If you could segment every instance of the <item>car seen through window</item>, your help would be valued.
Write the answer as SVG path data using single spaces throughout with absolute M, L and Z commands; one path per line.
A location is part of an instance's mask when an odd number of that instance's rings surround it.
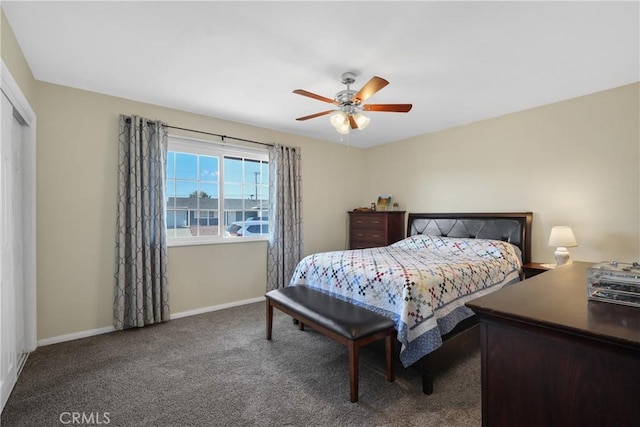
M 262 219 L 255 219 L 251 218 L 246 221 L 239 221 L 233 222 L 227 227 L 226 232 L 226 237 L 238 237 L 242 236 L 246 237 L 251 236 L 255 236 L 268 235 L 268 220 Z

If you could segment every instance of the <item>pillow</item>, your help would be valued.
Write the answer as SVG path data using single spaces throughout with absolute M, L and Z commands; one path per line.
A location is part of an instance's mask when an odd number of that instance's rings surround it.
M 437 253 L 443 256 L 456 257 L 463 257 L 500 258 L 507 260 L 517 268 L 522 267 L 522 252 L 518 247 L 508 242 L 486 239 L 462 238 L 437 236 L 421 234 L 408 237 L 391 245 L 391 247 L 406 250 L 426 250 Z

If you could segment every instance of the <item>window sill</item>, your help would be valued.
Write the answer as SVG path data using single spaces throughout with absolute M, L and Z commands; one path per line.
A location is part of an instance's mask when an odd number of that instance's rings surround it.
M 229 244 L 245 243 L 266 242 L 269 240 L 268 236 L 257 236 L 259 237 L 221 238 L 217 238 L 213 239 L 209 238 L 198 239 L 200 238 L 181 239 L 177 238 L 167 240 L 167 247 L 172 247 L 195 246 L 206 245 Z

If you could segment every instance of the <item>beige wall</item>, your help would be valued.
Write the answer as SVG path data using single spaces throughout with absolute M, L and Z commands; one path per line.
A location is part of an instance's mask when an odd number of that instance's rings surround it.
M 462 212 L 533 211 L 533 261 L 553 262 L 553 249 L 546 246 L 551 226 L 568 225 L 573 228 L 579 247 L 569 249 L 573 259 L 589 261 L 616 260 L 629 262 L 640 260 L 640 190 L 639 83 L 593 94 L 378 147 L 366 151 L 367 180 L 361 203 L 369 202 L 379 193 L 390 193 L 406 211 L 423 212 Z
M 21 50 L 18 45 L 14 34 L 2 10 L 0 8 L 0 52 L 3 61 L 10 71 L 13 77 L 33 109 L 35 110 L 34 100 L 35 98 L 35 81 Z
M 363 157 L 360 150 L 326 142 L 309 139 L 90 92 L 38 82 L 37 222 L 38 240 L 38 339 L 108 326 L 111 324 L 114 276 L 114 244 L 116 212 L 118 119 L 120 113 L 135 114 L 164 121 L 172 125 L 267 142 L 275 142 L 302 147 L 304 237 L 306 253 L 344 248 L 346 229 L 346 211 L 353 207 L 363 178 L 357 172 L 363 169 Z M 266 242 L 255 242 L 170 248 L 168 266 L 172 314 L 262 296 L 266 287 Z M 206 139 L 203 135 L 183 134 Z

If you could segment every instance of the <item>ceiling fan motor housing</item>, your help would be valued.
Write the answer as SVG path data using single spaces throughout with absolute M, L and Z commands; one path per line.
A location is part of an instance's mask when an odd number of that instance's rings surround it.
M 337 93 L 334 99 L 341 106 L 346 106 L 353 105 L 353 98 L 356 93 L 356 91 L 348 89 L 347 90 L 343 90 Z
M 354 95 L 358 92 L 350 89 L 350 85 L 355 82 L 355 73 L 351 72 L 346 72 L 342 74 L 342 83 L 347 85 L 347 89 L 340 91 L 335 95 L 334 99 L 339 105 L 344 112 L 348 114 L 353 112 L 352 106 L 358 105 L 356 100 L 354 103 Z

